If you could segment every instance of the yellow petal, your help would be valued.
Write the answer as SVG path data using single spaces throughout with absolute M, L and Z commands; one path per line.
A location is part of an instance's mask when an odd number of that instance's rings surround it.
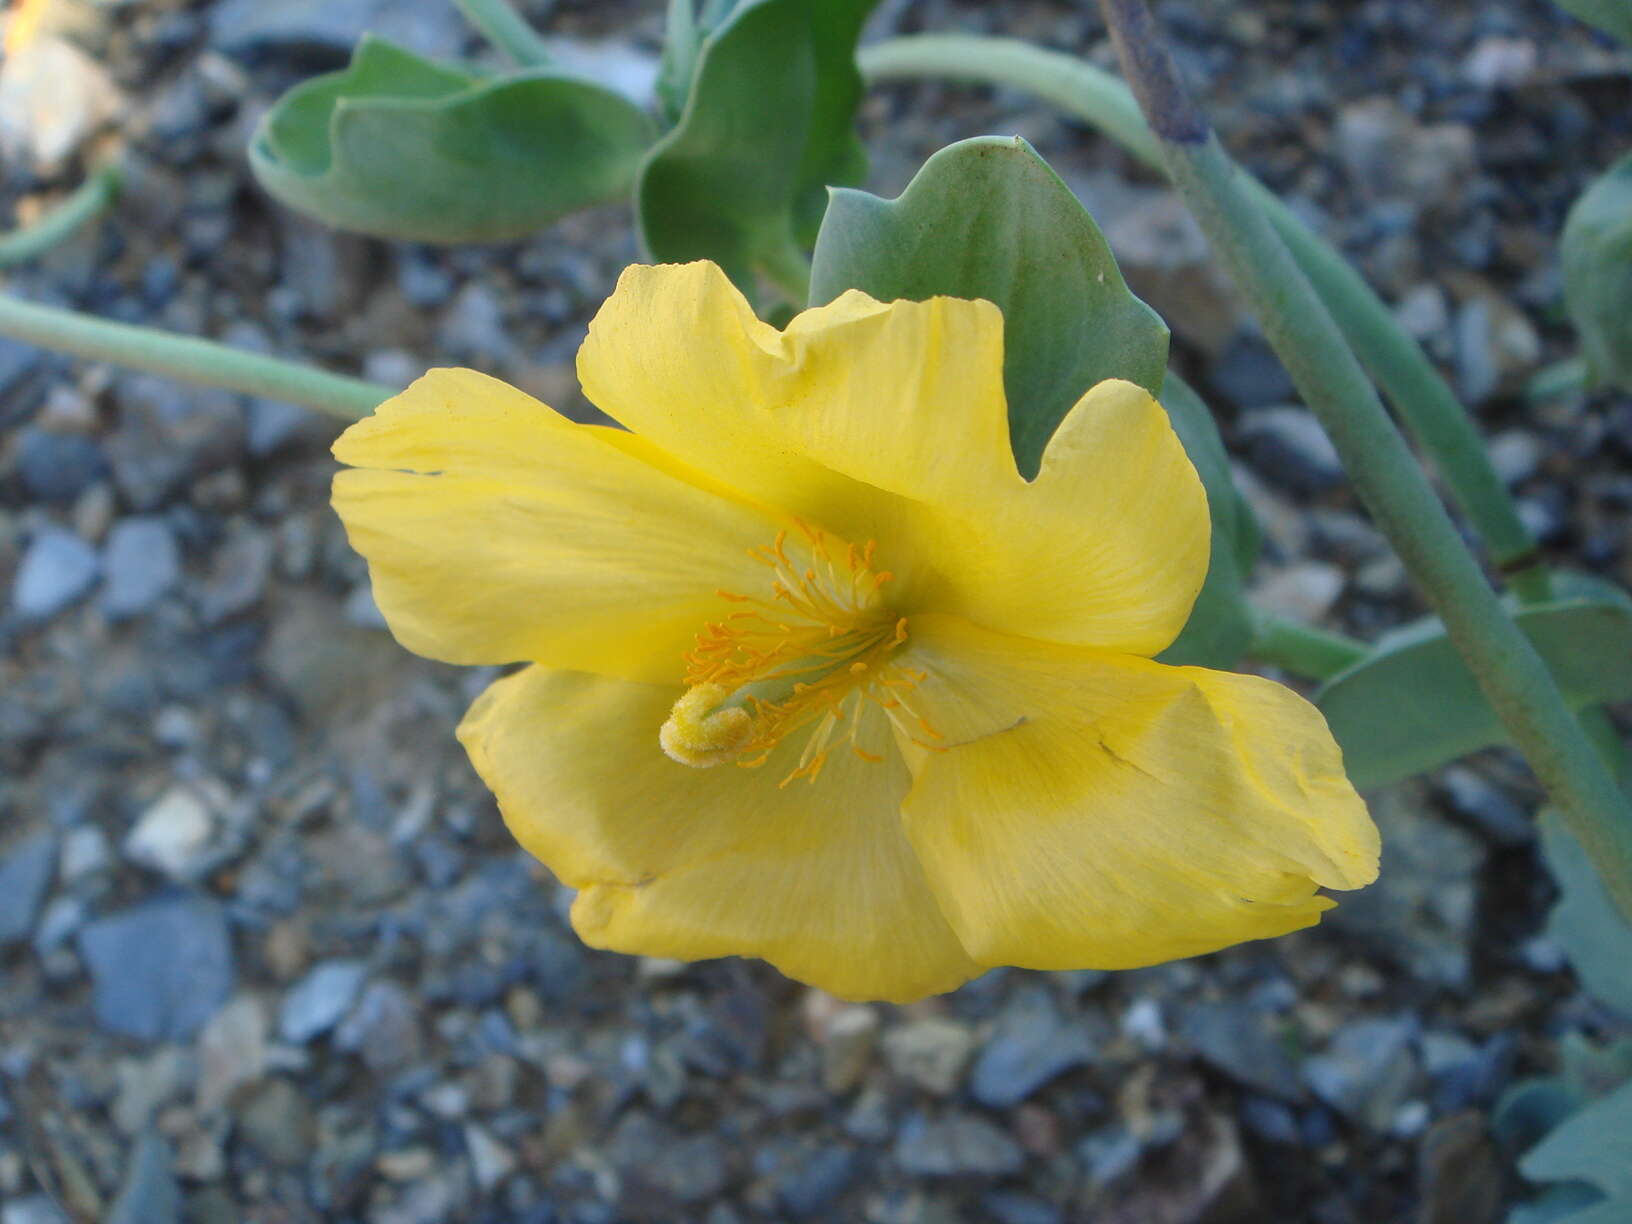
M 333 499 L 354 547 L 369 561 L 375 596 L 395 636 L 414 652 L 453 663 L 541 662 L 633 678 L 676 682 L 685 670 L 681 656 L 704 623 L 729 611 L 715 591 L 764 582 L 764 569 L 747 558 L 747 550 L 773 539 L 781 522 L 679 467 L 647 443 L 616 430 L 574 424 L 514 388 L 469 370 L 436 370 L 347 430 L 335 444 L 335 456 L 353 468 L 335 477 Z
M 800 744 L 784 744 L 757 770 L 726 764 L 703 770 L 676 764 L 659 747 L 658 734 L 681 690 L 533 667 L 494 683 L 474 704 L 458 733 L 478 771 L 497 796 L 508 825 L 521 844 L 579 893 L 573 909 L 573 924 L 588 944 L 623 952 L 689 959 L 734 955 L 761 957 L 793 977 L 847 998 L 905 1001 L 953 988 L 980 970 L 963 951 L 935 903 L 902 829 L 898 803 L 909 785 L 904 766 L 894 754 L 879 764 L 838 752 L 816 781 L 778 785 L 798 759 Z
M 954 613 L 1006 631 L 1151 655 L 1166 646 L 1183 626 L 1206 569 L 1209 531 L 1203 487 L 1158 404 L 1132 384 L 1109 382 L 1088 392 L 1055 434 L 1035 483 L 1022 480 L 1012 461 L 1002 380 L 1002 318 L 991 303 L 944 298 L 883 304 L 855 291 L 799 316 L 782 333 L 760 321 L 718 267 L 700 263 L 629 268 L 593 323 L 578 360 L 585 391 L 602 409 L 686 464 L 852 540 L 876 539 L 905 604 Z
M 903 661 L 928 673 L 909 701 L 940 732 L 943 750 L 919 752 L 914 786 L 904 805 L 909 833 L 945 912 L 969 953 L 980 961 L 1038 968 L 1126 968 L 1182 957 L 1310 925 L 1330 903 L 1315 887 L 1355 888 L 1376 877 L 1378 833 L 1342 770 L 1340 753 L 1318 711 L 1290 691 L 1267 680 L 995 635 L 949 618 L 916 618 Z

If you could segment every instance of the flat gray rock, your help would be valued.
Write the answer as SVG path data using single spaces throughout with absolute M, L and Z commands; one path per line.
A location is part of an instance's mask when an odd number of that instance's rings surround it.
M 231 939 L 222 909 L 214 900 L 196 893 L 167 891 L 135 906 L 88 924 L 78 935 L 78 948 L 93 980 L 93 1009 L 98 1023 L 108 1031 L 148 1042 L 191 1039 L 229 996 L 233 982 Z

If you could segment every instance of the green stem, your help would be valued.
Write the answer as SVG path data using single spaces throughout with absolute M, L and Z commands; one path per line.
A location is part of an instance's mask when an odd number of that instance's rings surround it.
M 549 65 L 552 61 L 546 42 L 506 0 L 453 0 L 469 23 L 491 43 L 507 54 L 521 67 L 540 67 Z
M 1496 472 L 1471 418 L 1420 347 L 1400 329 L 1392 313 L 1341 255 L 1313 233 L 1271 191 L 1242 172 L 1237 180 L 1268 218 L 1366 366 L 1376 378 L 1418 445 L 1429 454 L 1496 565 L 1537 597 L 1545 597 L 1534 564 L 1538 547 Z M 857 61 L 869 81 L 945 77 L 1027 90 L 1102 131 L 1143 162 L 1164 171 L 1161 148 L 1127 86 L 1117 78 L 1077 59 L 1017 40 L 967 35 L 921 35 L 888 40 L 861 49 Z
M 348 376 L 338 375 L 209 341 L 101 319 L 0 295 L 0 335 L 49 349 L 97 361 L 105 361 L 185 381 L 293 403 L 349 422 L 367 415 L 381 402 L 397 390 Z
M 1325 681 L 1365 658 L 1369 652 L 1366 644 L 1348 636 L 1314 627 L 1280 615 L 1253 610 L 1254 638 L 1248 652 L 1254 658 L 1308 679 Z
M 1487 699 L 1555 802 L 1623 912 L 1632 918 L 1632 811 L 1606 764 L 1583 733 L 1539 654 L 1504 611 L 1331 316 L 1179 83 L 1177 71 L 1142 0 L 1099 0 L 1124 69 L 1161 146 L 1170 175 L 1222 262 L 1246 297 L 1311 410 L 1321 419 L 1357 492 L 1444 624 L 1450 640 L 1469 665 Z
M 0 237 L 0 269 L 13 267 L 36 258 L 68 238 L 77 230 L 105 212 L 118 197 L 122 177 L 117 165 L 110 162 L 97 170 L 63 202 L 31 225 Z

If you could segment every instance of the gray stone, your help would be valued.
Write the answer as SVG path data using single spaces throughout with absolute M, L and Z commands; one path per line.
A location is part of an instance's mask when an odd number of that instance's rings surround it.
M 182 1204 L 180 1190 L 172 1168 L 172 1156 L 168 1143 L 156 1133 L 148 1131 L 137 1144 L 118 1196 L 104 1220 L 106 1224 L 180 1224 Z
M 316 1123 L 310 1107 L 298 1089 L 286 1079 L 280 1077 L 268 1081 L 250 1100 L 238 1114 L 239 1135 L 271 1164 L 285 1167 L 299 1166 L 309 1159 L 316 1145 Z
M 1296 391 L 1283 366 L 1265 341 L 1254 333 L 1244 332 L 1237 335 L 1210 365 L 1208 375 L 1211 384 L 1225 399 L 1244 409 L 1284 404 L 1295 397 Z
M 955 1112 L 931 1119 L 918 1115 L 909 1118 L 902 1127 L 894 1149 L 895 1160 L 906 1172 L 918 1176 L 950 1176 L 973 1175 L 995 1177 L 1016 1174 L 1024 1165 L 1024 1155 L 1016 1143 L 988 1120 L 969 1113 Z
M 204 1028 L 198 1040 L 199 1072 L 196 1102 L 199 1113 L 208 1115 L 220 1110 L 241 1086 L 258 1082 L 267 1071 L 269 1027 L 267 1011 L 261 1000 L 245 993 L 233 999 L 220 1009 Z
M 237 397 L 225 392 L 182 387 L 153 375 L 126 375 L 115 384 L 115 399 L 119 409 L 119 423 L 103 444 L 112 465 L 115 483 L 130 505 L 139 512 L 154 509 L 191 479 L 234 461 L 242 452 L 246 427 Z
M 1464 125 L 1452 123 L 1422 124 L 1394 98 L 1378 96 L 1351 102 L 1341 109 L 1332 130 L 1332 149 L 1358 193 L 1371 199 L 1399 199 L 1415 205 L 1438 206 L 1455 202 L 1467 183 L 1477 178 L 1477 160 L 1472 131 Z
M 685 1205 L 707 1202 L 719 1195 L 730 1179 L 726 1147 L 716 1135 L 706 1133 L 682 1138 L 641 1112 L 627 1113 L 614 1131 L 606 1148 L 607 1159 L 632 1183 Z
M 447 58 L 458 53 L 468 32 L 453 6 L 414 0 L 279 0 L 278 4 L 259 0 L 224 0 L 210 9 L 209 38 L 212 47 L 235 57 L 274 54 L 305 56 L 324 62 L 344 61 L 365 30 L 420 54 Z
M 1415 1083 L 1418 1071 L 1413 1046 L 1419 1028 L 1414 1017 L 1406 1015 L 1391 1019 L 1370 1018 L 1351 1022 L 1339 1030 L 1323 1053 L 1305 1060 L 1303 1071 L 1307 1084 L 1322 1101 L 1347 1117 L 1380 1132 L 1388 1129 Z
M 100 1025 L 111 1032 L 145 1041 L 188 1040 L 207 1022 L 232 991 L 233 971 L 230 935 L 220 905 L 203 895 L 177 891 L 162 893 L 142 903 L 89 924 L 79 933 L 78 948 L 93 980 L 93 1009 Z
M 1109 1185 L 1131 1172 L 1138 1164 L 1143 1152 L 1143 1143 L 1121 1123 L 1114 1123 L 1088 1135 L 1078 1144 L 1078 1153 L 1090 1181 L 1098 1186 Z
M 1016 1191 L 999 1190 L 983 1195 L 980 1204 L 987 1217 L 999 1224 L 1064 1224 L 1065 1216 L 1059 1207 L 1042 1199 Z
M 15 843 L 0 863 L 0 948 L 29 937 L 51 881 L 57 857 L 57 837 L 51 831 L 42 831 Z
M 1371 812 L 1383 838 L 1379 881 L 1350 895 L 1324 920 L 1326 924 L 1365 940 L 1377 953 L 1398 962 L 1426 982 L 1456 988 L 1466 985 L 1470 972 L 1469 949 L 1476 917 L 1476 879 L 1487 852 L 1478 838 L 1432 815 L 1419 784 L 1382 790 L 1371 797 Z
M 23 620 L 45 620 L 70 606 L 86 594 L 95 583 L 100 570 L 100 561 L 95 549 L 76 534 L 53 524 L 47 524 L 35 532 L 17 570 L 13 585 L 12 602 L 14 612 Z
M 1276 406 L 1252 410 L 1243 414 L 1236 428 L 1255 469 L 1271 483 L 1292 493 L 1307 496 L 1316 495 L 1336 486 L 1344 479 L 1344 471 L 1335 448 L 1317 419 L 1306 409 L 1289 406 Z
M 212 840 L 217 830 L 217 820 L 202 789 L 182 782 L 170 787 L 148 806 L 124 840 L 123 851 L 128 859 L 179 882 L 191 882 L 205 873 L 214 858 Z
M 279 1033 L 283 1040 L 296 1044 L 305 1043 L 333 1028 L 351 1007 L 369 971 L 365 962 L 354 960 L 329 960 L 316 965 L 285 995 L 279 1016 Z
M 887 1032 L 882 1040 L 886 1060 L 897 1075 L 936 1095 L 947 1095 L 955 1089 L 976 1044 L 975 1036 L 966 1025 L 945 1017 L 927 1017 L 911 1021 Z
M 163 519 L 153 516 L 135 516 L 118 521 L 110 530 L 103 551 L 104 586 L 101 597 L 102 610 L 112 619 L 123 619 L 139 615 L 147 611 L 177 583 L 181 573 L 181 556 L 174 534 Z
M 69 1219 L 49 1196 L 41 1194 L 19 1197 L 0 1206 L 0 1224 L 70 1224 Z
M 406 1065 L 419 1056 L 422 1042 L 418 1005 L 412 995 L 394 982 L 382 980 L 370 983 L 348 1015 L 341 1021 L 334 1033 L 334 1047 L 344 1052 L 358 1054 L 369 1067 L 377 1070 L 387 1070 Z
M 1090 1062 L 1097 1052 L 1094 1043 L 1080 1022 L 1061 1015 L 1048 988 L 1035 983 L 1018 991 L 999 1017 L 997 1026 L 974 1064 L 969 1083 L 971 1093 L 977 1102 L 992 1108 L 1007 1109 L 1024 1100 L 1054 1078 L 1072 1068 Z
M 484 366 L 503 363 L 513 355 L 515 346 L 505 327 L 503 309 L 492 289 L 480 282 L 472 282 L 459 292 L 444 317 L 438 332 L 438 349 L 457 359 Z
M 250 609 L 262 598 L 270 574 L 274 550 L 272 534 L 252 527 L 245 527 L 233 533 L 212 558 L 211 571 L 202 586 L 199 602 L 200 615 L 207 624 L 216 624 Z
M 107 471 L 106 462 L 95 440 L 82 434 L 61 432 L 30 426 L 18 433 L 15 454 L 18 473 L 26 490 L 35 498 L 43 501 L 64 503 L 72 501 Z
M 1205 1062 L 1242 1084 L 1277 1098 L 1298 1103 L 1306 1095 L 1297 1067 L 1275 1029 L 1277 1018 L 1258 1009 L 1234 1002 L 1192 1004 L 1184 1010 L 1180 1034 Z
M 776 1182 L 777 1199 L 788 1213 L 797 1218 L 820 1218 L 851 1185 L 858 1170 L 855 1152 L 843 1147 L 827 1147 L 819 1150 L 786 1168 L 778 1171 Z
M 300 406 L 256 396 L 249 402 L 247 412 L 247 447 L 250 454 L 257 458 L 264 458 L 309 437 L 316 436 L 317 430 L 313 412 Z

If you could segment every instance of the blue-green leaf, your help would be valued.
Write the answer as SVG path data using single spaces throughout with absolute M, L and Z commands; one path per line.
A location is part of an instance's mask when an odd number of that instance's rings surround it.
M 1628 1083 L 1573 1113 L 1521 1159 L 1518 1166 L 1527 1179 L 1543 1182 L 1584 1181 L 1614 1201 L 1621 1200 L 1632 1210 L 1632 1083 Z
M 1590 372 L 1595 381 L 1632 390 L 1632 155 L 1623 159 L 1592 184 L 1572 206 L 1561 237 L 1561 256 L 1566 304 L 1577 331 Z M 1632 0 L 1618 0 L 1624 5 L 1628 21 L 1632 23 Z
M 752 297 L 761 273 L 776 281 L 790 297 L 801 292 L 803 249 L 813 239 L 826 203 L 826 186 L 860 181 L 866 170 L 865 153 L 854 131 L 854 113 L 863 88 L 853 54 L 861 26 L 877 0 L 745 0 L 701 40 L 684 109 L 675 127 L 652 148 L 641 169 L 636 189 L 637 216 L 643 244 L 651 258 L 668 263 L 711 258 Z
M 250 165 L 261 184 L 282 203 L 329 225 L 378 236 L 437 242 L 500 241 L 526 236 L 572 211 L 627 191 L 656 130 L 648 116 L 626 98 L 592 81 L 548 67 L 491 76 L 427 60 L 366 35 L 346 70 L 312 79 L 290 91 L 262 120 L 250 145 Z
M 1592 25 L 1628 45 L 1632 45 L 1632 0 L 1558 0 L 1559 5 L 1580 20 Z
M 1005 383 L 1014 452 L 1023 475 L 1034 476 L 1044 447 L 1066 412 L 1087 389 L 1107 377 L 1125 378 L 1159 394 L 1167 364 L 1168 330 L 1156 314 L 1129 291 L 1106 241 L 1083 206 L 1037 153 L 1021 139 L 977 138 L 953 144 L 931 156 L 899 198 L 889 201 L 855 190 L 835 190 L 815 248 L 810 302 L 820 305 L 855 287 L 881 300 L 922 299 L 938 294 L 994 301 L 1005 315 Z
M 1606 1005 L 1632 1020 L 1632 927 L 1605 890 L 1584 849 L 1565 827 L 1555 811 L 1547 810 L 1541 820 L 1542 845 L 1547 864 L 1560 889 L 1560 897 L 1549 917 L 1547 933 L 1564 951 L 1584 989 Z
M 1505 731 L 1436 618 L 1405 627 L 1379 641 L 1367 657 L 1328 682 L 1315 698 L 1344 752 L 1345 765 L 1356 786 L 1371 787 L 1397 781 L 1482 748 L 1507 742 Z M 1606 584 L 1576 577 L 1559 599 L 1513 610 L 1515 620 L 1547 661 L 1571 705 L 1577 708 L 1632 697 L 1632 604 L 1624 594 Z

